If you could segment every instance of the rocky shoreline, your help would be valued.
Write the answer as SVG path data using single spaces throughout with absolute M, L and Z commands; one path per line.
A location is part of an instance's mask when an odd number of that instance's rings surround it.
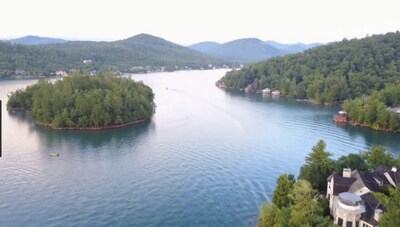
M 364 123 L 358 123 L 353 121 L 348 117 L 346 112 L 342 111 L 339 111 L 339 113 L 335 115 L 334 114 L 333 120 L 336 124 L 349 125 L 357 127 L 361 127 L 373 129 L 379 131 L 395 133 L 395 131 L 388 129 L 377 127 L 370 126 Z

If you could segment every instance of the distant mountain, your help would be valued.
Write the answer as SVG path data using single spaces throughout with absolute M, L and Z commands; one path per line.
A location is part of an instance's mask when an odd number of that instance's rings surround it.
M 301 52 L 308 49 L 318 46 L 323 45 L 320 43 L 305 44 L 303 43 L 285 44 L 280 43 L 270 40 L 269 40 L 265 42 L 276 48 L 284 51 L 287 53 L 296 53 Z
M 146 34 L 140 34 L 127 39 L 111 42 L 73 41 L 62 43 L 30 46 L 24 45 L 17 45 L 8 43 L 0 42 L 0 76 L 8 75 L 12 76 L 16 70 L 23 70 L 25 74 L 32 74 L 36 75 L 41 74 L 48 75 L 58 70 L 68 71 L 73 69 L 78 70 L 109 70 L 126 72 L 156 70 L 172 70 L 190 68 L 197 69 L 204 68 L 208 68 L 211 63 L 214 66 L 221 66 L 228 62 L 204 54 L 157 37 Z
M 60 43 L 64 43 L 68 41 L 66 40 L 56 38 L 52 38 L 35 36 L 27 36 L 23 37 L 14 39 L 7 40 L 10 42 L 15 44 L 32 45 L 42 45 Z
M 213 42 L 207 42 L 197 43 L 188 47 L 204 53 L 220 58 L 230 61 L 242 63 L 250 63 L 255 62 L 266 59 L 270 57 L 284 54 L 285 53 L 276 48 L 266 43 L 261 40 L 254 38 L 245 38 L 231 41 L 226 43 L 220 44 Z
M 190 48 L 204 53 L 209 51 L 221 45 L 222 44 L 220 44 L 216 42 L 206 41 L 207 42 L 202 42 L 198 43 L 188 46 Z
M 230 61 L 238 62 L 243 63 L 252 63 L 266 59 L 272 57 L 301 52 L 312 47 L 322 45 L 318 43 L 310 44 L 295 43 L 297 44 L 283 44 L 273 41 L 263 41 L 259 39 L 253 38 L 246 38 L 244 39 L 240 39 L 225 43 L 221 44 L 214 42 L 203 42 L 191 45 L 189 48 L 217 57 Z
M 282 55 L 283 53 L 278 49 L 266 43 L 261 40 L 254 38 L 247 38 L 241 39 L 236 40 L 226 43 L 220 45 L 208 51 L 207 53 L 213 56 L 219 57 L 230 61 L 241 62 L 247 63 L 259 61 L 273 56 Z

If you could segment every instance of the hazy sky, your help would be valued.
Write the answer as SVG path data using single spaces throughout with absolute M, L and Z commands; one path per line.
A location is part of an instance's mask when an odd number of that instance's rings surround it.
M 109 41 L 123 39 L 141 33 L 148 33 L 181 44 L 190 44 L 202 41 L 211 41 L 224 42 L 239 38 L 256 37 L 265 40 L 274 40 L 284 43 L 303 42 L 307 43 L 316 42 L 327 42 L 341 40 L 345 37 L 349 39 L 356 37 L 361 38 L 373 34 L 380 34 L 400 30 L 400 0 L 251 0 L 113 0 L 0 0 L 0 38 L 12 38 L 30 35 L 85 40 L 100 40 Z

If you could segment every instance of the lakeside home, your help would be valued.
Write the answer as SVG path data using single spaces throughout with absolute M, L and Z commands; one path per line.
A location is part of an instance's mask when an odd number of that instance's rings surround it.
M 266 88 L 262 90 L 262 94 L 265 95 L 271 94 L 271 89 L 267 88 Z
M 343 111 L 339 111 L 338 114 L 337 113 L 334 117 L 334 121 L 337 123 L 347 123 L 348 121 L 348 116 L 347 112 Z
M 220 88 L 226 88 L 226 87 L 223 81 L 221 80 L 217 80 L 219 81 L 215 82 L 215 85 Z
M 333 174 L 328 177 L 327 192 L 326 196 L 329 200 L 329 204 L 330 212 L 334 219 L 334 224 L 336 224 L 343 227 L 348 226 L 354 227 L 358 226 L 363 227 L 378 227 L 383 213 L 387 211 L 386 207 L 376 198 L 373 192 L 382 192 L 385 187 L 399 187 L 400 181 L 400 172 L 398 172 L 396 167 L 390 169 L 386 167 L 378 167 L 374 172 L 370 173 L 360 172 L 356 170 L 352 171 L 348 168 L 343 168 L 343 175 Z
M 256 90 L 253 85 L 249 85 L 243 90 L 247 93 L 252 93 L 256 92 Z
M 281 94 L 282 93 L 278 90 L 274 90 L 274 92 L 273 90 L 271 94 L 274 96 L 280 96 Z

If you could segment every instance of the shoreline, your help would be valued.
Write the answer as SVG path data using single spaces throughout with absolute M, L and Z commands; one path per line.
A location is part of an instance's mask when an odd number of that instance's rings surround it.
M 66 131 L 75 131 L 73 130 L 80 131 L 95 131 L 108 130 L 126 127 L 137 124 L 143 123 L 151 120 L 151 117 L 143 119 L 135 121 L 134 121 L 119 125 L 113 125 L 98 127 L 66 127 L 62 128 L 58 127 L 54 127 L 53 125 L 47 123 L 43 123 L 35 121 L 36 125 L 42 127 L 44 127 L 59 131 L 65 130 Z M 6 110 L 14 113 L 17 112 L 31 112 L 23 108 L 11 108 Z
M 345 122 L 336 120 L 336 115 L 334 115 L 334 117 L 333 121 L 337 124 L 346 125 L 350 125 L 355 127 L 359 127 L 371 129 L 380 132 L 393 133 L 397 134 L 398 132 L 388 129 L 382 128 L 378 128 L 364 124 L 354 122 L 350 120 L 346 120 Z M 339 107 L 341 106 L 339 102 L 334 102 L 332 103 L 326 102 L 322 104 L 317 102 L 313 99 L 309 98 L 305 99 L 303 99 L 298 102 L 308 103 L 314 105 L 316 105 L 328 107 Z M 234 90 L 243 91 L 242 89 L 238 89 L 229 87 L 226 87 L 220 80 L 216 82 L 216 87 L 229 92 L 229 90 Z M 252 93 L 257 94 L 261 94 L 262 96 L 262 92 L 259 90 L 254 92 L 249 92 Z M 295 97 L 288 96 L 284 95 L 280 95 L 280 97 L 286 97 L 293 98 L 294 100 Z M 303 101 L 306 100 L 308 101 Z
M 350 125 L 356 127 L 360 127 L 372 129 L 376 131 L 392 133 L 396 133 L 398 132 L 388 129 L 381 128 L 377 128 L 370 126 L 369 126 L 365 124 L 353 122 L 354 121 L 349 120 L 348 122 L 340 123 L 337 124 L 343 124 Z
M 293 96 L 285 95 L 280 94 L 278 97 L 287 97 L 295 99 L 300 102 L 313 104 L 314 105 L 318 105 L 328 107 L 336 107 L 340 106 L 340 103 L 336 102 L 325 102 L 321 104 L 314 99 L 310 98 L 304 98 L 300 99 Z M 216 87 L 229 92 L 230 91 L 241 91 L 247 94 L 260 94 L 264 96 L 270 95 L 268 96 L 274 96 L 271 94 L 266 94 L 266 95 L 262 93 L 262 90 L 258 90 L 251 92 L 245 92 L 243 88 L 237 89 L 239 88 L 227 87 L 225 86 L 221 80 L 218 80 L 215 84 Z
M 371 129 L 376 131 L 381 132 L 393 133 L 397 134 L 397 132 L 389 129 L 381 128 L 377 128 L 372 126 L 366 125 L 368 124 L 353 122 L 352 120 L 348 119 L 346 121 L 342 120 L 338 120 L 338 115 L 334 115 L 333 122 L 334 120 L 335 124 L 344 125 L 349 125 L 355 127 L 359 127 Z
M 227 70 L 231 70 L 234 68 L 230 67 L 227 68 L 223 67 L 219 67 L 215 68 L 206 68 L 200 69 L 202 68 L 190 69 L 177 69 L 170 71 L 169 70 L 161 71 L 153 70 L 155 71 L 136 72 L 123 72 L 115 73 L 115 76 L 130 75 L 146 74 L 161 73 L 170 73 L 183 71 L 200 71 L 217 70 L 221 70 L 225 69 Z M 46 76 L 42 76 L 44 75 L 38 76 L 14 76 L 16 75 L 8 76 L 1 76 L 0 74 L 0 81 L 15 80 L 25 80 L 46 79 L 58 79 L 72 75 L 71 73 L 67 76 L 52 75 Z
M 127 123 L 119 125 L 112 125 L 100 127 L 63 127 L 65 128 L 54 127 L 53 125 L 49 124 L 42 123 L 38 122 L 34 122 L 39 126 L 44 127 L 59 131 L 64 131 L 62 130 L 69 131 L 97 131 L 108 130 L 126 127 L 129 126 L 146 122 L 151 120 L 151 116 L 150 118 L 148 118 Z

